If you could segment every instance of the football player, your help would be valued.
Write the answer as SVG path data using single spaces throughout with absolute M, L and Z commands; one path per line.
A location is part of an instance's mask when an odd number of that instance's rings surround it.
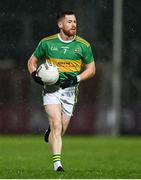
M 77 31 L 77 21 L 74 12 L 70 11 L 65 11 L 59 13 L 57 17 L 57 24 L 59 28 L 59 33 L 45 38 L 40 41 L 37 47 L 28 61 L 28 69 L 31 75 L 35 81 L 43 86 L 44 91 L 43 98 L 43 102 L 47 115 L 49 122 L 49 127 L 45 134 L 45 141 L 50 143 L 52 154 L 52 158 L 55 171 L 64 171 L 61 161 L 62 145 L 62 137 L 66 131 L 73 113 L 74 107 L 77 101 L 77 95 L 79 83 L 93 77 L 96 71 L 94 59 L 90 44 L 82 38 L 76 35 Z M 59 81 L 54 85 L 50 86 L 46 86 L 42 80 L 36 74 L 39 59 L 45 59 L 45 61 L 53 63 L 59 68 L 60 76 Z

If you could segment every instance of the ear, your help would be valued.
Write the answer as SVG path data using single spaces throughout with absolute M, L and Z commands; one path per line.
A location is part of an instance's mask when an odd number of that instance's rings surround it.
M 58 21 L 58 27 L 61 29 L 63 26 L 62 21 Z

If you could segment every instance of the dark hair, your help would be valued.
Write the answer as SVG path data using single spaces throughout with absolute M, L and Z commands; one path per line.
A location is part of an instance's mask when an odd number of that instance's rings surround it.
M 75 15 L 75 13 L 71 10 L 65 10 L 67 11 L 63 11 L 57 14 L 57 17 L 56 18 L 58 22 L 60 19 L 65 17 L 65 15 Z

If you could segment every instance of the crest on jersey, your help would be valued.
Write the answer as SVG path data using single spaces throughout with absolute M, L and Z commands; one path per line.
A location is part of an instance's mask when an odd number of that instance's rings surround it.
M 75 54 L 80 55 L 80 49 L 78 48 L 76 49 L 75 50 Z

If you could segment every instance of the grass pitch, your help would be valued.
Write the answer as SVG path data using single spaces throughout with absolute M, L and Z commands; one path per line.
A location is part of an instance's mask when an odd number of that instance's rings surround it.
M 62 173 L 52 171 L 52 163 L 51 156 L 48 145 L 44 142 L 42 136 L 0 136 L 0 179 L 7 179 L 21 179 L 25 178 L 34 179 L 72 179 L 94 179 L 105 178 L 112 179 L 116 178 L 139 179 L 141 178 L 141 137 L 123 137 L 117 138 L 105 137 L 107 138 L 100 137 L 86 136 L 82 137 L 78 136 L 68 136 L 64 137 L 63 142 L 63 147 L 62 162 L 66 171 Z

